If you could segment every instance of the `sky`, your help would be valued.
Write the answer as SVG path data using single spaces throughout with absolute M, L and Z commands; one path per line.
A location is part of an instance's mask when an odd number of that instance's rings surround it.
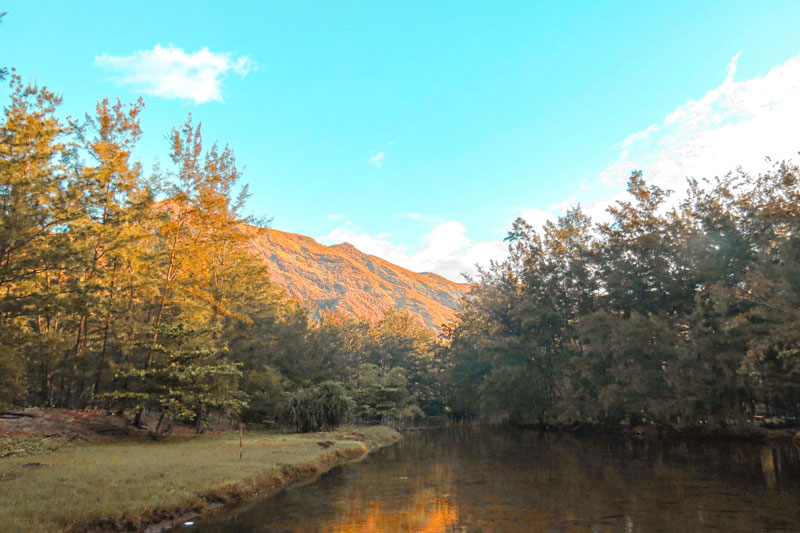
M 605 205 L 622 198 L 630 171 L 640 169 L 648 182 L 682 192 L 686 179 L 719 176 L 739 167 L 754 173 L 769 170 L 772 161 L 795 159 L 800 149 L 800 1 L 587 2 L 346 2 L 77 1 L 3 1 L 0 28 L 0 65 L 14 67 L 24 80 L 39 83 L 63 95 L 62 116 L 81 117 L 105 97 L 131 102 L 144 97 L 143 137 L 134 155 L 148 168 L 168 162 L 166 134 L 190 114 L 202 124 L 204 140 L 230 144 L 252 193 L 249 208 L 253 215 L 272 217 L 272 228 L 308 235 L 325 244 L 346 243 L 415 271 L 433 271 L 455 281 L 506 255 L 505 236 L 513 220 L 521 216 L 537 227 L 578 203 L 597 221 L 605 216 Z

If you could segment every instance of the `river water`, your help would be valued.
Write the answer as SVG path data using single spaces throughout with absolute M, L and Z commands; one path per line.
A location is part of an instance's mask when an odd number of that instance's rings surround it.
M 290 488 L 264 499 L 181 530 L 206 532 L 443 532 L 691 532 L 695 531 L 742 532 L 800 531 L 800 453 L 795 446 L 696 441 L 640 441 L 625 437 L 597 435 L 581 437 L 533 431 L 490 428 L 461 428 L 408 434 L 403 441 L 374 453 L 361 462 L 335 468 L 310 484 Z

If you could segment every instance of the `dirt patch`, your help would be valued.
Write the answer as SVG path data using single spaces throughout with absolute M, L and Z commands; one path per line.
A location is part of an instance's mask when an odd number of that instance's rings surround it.
M 132 425 L 132 417 L 95 409 L 75 410 L 48 408 L 28 408 L 2 414 L 0 418 L 0 438 L 16 436 L 45 437 L 66 442 L 81 441 L 104 441 L 150 439 L 149 428 L 155 428 L 158 422 L 157 415 L 147 414 L 142 417 L 143 427 L 138 429 Z M 212 419 L 206 434 L 217 434 L 231 428 L 232 421 L 222 418 Z M 171 434 L 189 436 L 196 434 L 194 428 L 180 423 L 173 423 Z

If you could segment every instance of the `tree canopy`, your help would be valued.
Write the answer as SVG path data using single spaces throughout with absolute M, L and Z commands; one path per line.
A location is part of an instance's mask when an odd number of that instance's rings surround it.
M 375 322 L 325 312 L 315 321 L 303 302 L 293 301 L 271 282 L 267 266 L 248 249 L 257 222 L 244 215 L 248 192 L 231 147 L 204 143 L 201 126 L 190 117 L 167 135 L 168 164 L 147 174 L 133 157 L 145 103 L 102 100 L 83 120 L 64 120 L 58 115 L 59 95 L 10 75 L 10 96 L 0 127 L 0 404 L 77 408 L 95 406 L 154 411 L 202 426 L 214 410 L 269 425 L 289 420 L 299 429 L 310 430 L 353 419 L 390 423 L 422 413 L 457 417 L 502 414 L 519 421 L 541 423 L 737 422 L 773 417 L 800 419 L 800 169 L 787 162 L 758 177 L 738 172 L 710 180 L 690 180 L 680 201 L 634 172 L 628 183 L 628 198 L 609 207 L 609 221 L 594 224 L 578 206 L 538 231 L 519 218 L 508 233 L 509 257 L 482 271 L 453 324 L 443 325 L 441 336 L 423 326 L 407 312 L 389 309 Z

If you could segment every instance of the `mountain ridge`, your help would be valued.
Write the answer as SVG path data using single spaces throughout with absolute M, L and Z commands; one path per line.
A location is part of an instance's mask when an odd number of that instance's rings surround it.
M 284 289 L 290 297 L 308 304 L 315 314 L 327 310 L 370 320 L 378 320 L 388 308 L 407 309 L 428 327 L 437 329 L 454 318 L 458 308 L 459 299 L 469 291 L 470 284 L 453 282 L 437 274 L 429 272 L 416 273 L 379 257 L 362 252 L 348 242 L 328 246 L 321 244 L 309 236 L 268 228 L 248 226 L 249 245 L 252 253 L 268 266 L 273 281 Z

